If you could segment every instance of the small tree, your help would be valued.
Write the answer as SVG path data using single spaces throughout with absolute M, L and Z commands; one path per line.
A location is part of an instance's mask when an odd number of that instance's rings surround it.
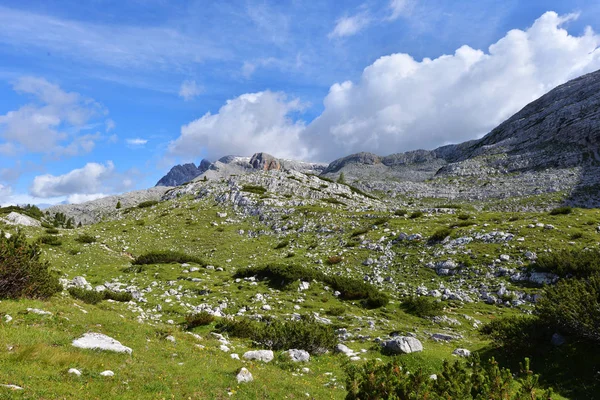
M 121 209 L 122 205 L 121 206 L 121 201 L 119 200 L 116 205 L 116 209 Z
M 337 183 L 341 184 L 345 184 L 346 183 L 345 178 L 345 176 L 343 172 L 341 172 L 337 180 Z

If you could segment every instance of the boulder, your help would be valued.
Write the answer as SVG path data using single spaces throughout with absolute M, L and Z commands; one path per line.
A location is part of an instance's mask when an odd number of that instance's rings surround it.
M 410 354 L 410 353 L 423 351 L 423 347 L 421 342 L 417 339 L 412 337 L 406 336 L 398 336 L 382 343 L 385 350 L 393 354 Z
M 92 333 L 85 333 L 81 338 L 73 340 L 72 344 L 75 347 L 85 349 L 93 349 L 98 350 L 111 351 L 119 353 L 125 353 L 130 354 L 132 353 L 132 349 L 128 347 L 124 346 L 118 341 L 106 335 L 99 333 Z
M 310 355 L 307 351 L 303 350 L 293 349 L 291 349 L 286 352 L 292 362 L 308 362 L 310 359 Z
M 247 360 L 254 360 L 261 361 L 267 363 L 273 360 L 274 356 L 273 351 L 269 350 L 257 350 L 255 351 L 249 351 L 245 353 L 244 352 L 243 358 Z
M 471 351 L 470 351 L 466 349 L 458 348 L 454 350 L 452 354 L 461 357 L 468 357 L 471 355 Z
M 35 227 L 40 227 L 41 225 L 40 221 L 25 215 L 15 212 L 10 212 L 7 216 L 3 218 L 4 222 L 10 225 L 30 226 Z
M 253 381 L 253 377 L 251 373 L 247 369 L 243 367 L 244 368 L 241 368 L 236 377 L 238 383 L 244 383 Z

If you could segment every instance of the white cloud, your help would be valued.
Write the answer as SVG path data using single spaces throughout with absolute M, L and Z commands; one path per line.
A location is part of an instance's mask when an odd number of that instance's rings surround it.
M 12 188 L 9 186 L 7 186 L 0 184 L 0 202 L 5 201 L 12 193 Z
M 72 204 L 76 204 L 94 200 L 102 198 L 109 196 L 108 195 L 100 193 L 96 193 L 92 194 L 77 194 L 69 195 L 67 198 L 67 202 Z
M 359 82 L 334 83 L 324 101 L 325 108 L 322 114 L 310 124 L 302 135 L 304 143 L 317 151 L 317 159 L 326 160 L 359 151 L 370 151 L 381 154 L 387 154 L 421 148 L 432 149 L 438 146 L 476 138 L 486 133 L 527 104 L 556 86 L 580 75 L 600 68 L 600 37 L 589 28 L 580 36 L 570 35 L 561 25 L 577 16 L 571 15 L 561 17 L 552 11 L 541 16 L 527 31 L 512 30 L 496 43 L 490 46 L 487 53 L 464 46 L 451 55 L 417 61 L 407 54 L 394 54 L 382 57 L 365 69 Z
M 86 124 L 96 117 L 105 114 L 106 110 L 99 104 L 92 99 L 86 98 L 75 92 L 65 92 L 57 85 L 51 83 L 42 78 L 32 77 L 22 77 L 14 82 L 13 88 L 17 93 L 30 96 L 33 101 L 14 111 L 10 111 L 4 115 L 0 115 L 0 136 L 7 142 L 0 144 L 2 154 L 15 155 L 20 149 L 35 153 L 54 153 L 58 155 L 75 155 L 91 151 L 99 135 L 77 135 L 87 128 Z
M 107 119 L 105 122 L 105 130 L 106 132 L 110 132 L 111 130 L 115 129 L 116 125 L 114 121 L 111 119 Z
M 356 34 L 366 27 L 371 23 L 371 18 L 367 12 L 361 12 L 361 13 L 351 16 L 339 18 L 336 22 L 336 25 L 332 31 L 328 35 L 329 38 L 339 38 L 344 37 L 351 36 Z
M 169 144 L 169 154 L 181 156 L 192 159 L 198 156 L 203 149 L 209 157 L 218 157 L 228 154 L 234 154 L 245 155 L 260 151 L 270 152 L 281 157 L 304 157 L 308 154 L 299 139 L 299 134 L 304 128 L 303 122 L 293 122 L 290 117 L 290 113 L 302 110 L 303 106 L 298 100 L 288 100 L 284 94 L 265 91 L 264 92 L 245 94 L 229 101 L 215 114 L 207 113 L 202 117 L 182 127 L 180 137 Z
M 228 52 L 203 37 L 191 37 L 175 29 L 164 27 L 153 27 L 110 25 L 87 23 L 3 7 L 0 7 L 0 42 L 15 48 L 24 50 L 39 49 L 63 56 L 67 55 L 82 62 L 121 68 L 162 69 L 179 69 L 183 67 L 200 63 L 208 59 L 222 59 Z
M 141 146 L 145 145 L 148 141 L 148 140 L 140 138 L 133 138 L 131 139 L 126 139 L 127 144 L 131 146 Z
M 180 137 L 169 144 L 169 156 L 183 156 L 191 160 L 205 154 L 213 158 L 229 154 L 249 155 L 258 151 L 267 151 L 279 157 L 291 157 L 327 161 L 356 152 L 369 151 L 384 155 L 421 148 L 432 149 L 445 144 L 462 142 L 482 136 L 530 102 L 568 80 L 600 68 L 600 37 L 589 28 L 580 36 L 570 35 L 562 26 L 576 15 L 560 16 L 553 12 L 543 14 L 528 30 L 512 30 L 485 51 L 462 45 L 454 54 L 418 61 L 407 54 L 393 54 L 380 58 L 366 68 L 357 82 L 348 81 L 332 85 L 324 101 L 324 112 L 307 126 L 292 119 L 301 106 L 297 100 L 288 101 L 283 93 L 264 92 L 242 95 L 229 101 L 214 115 L 210 113 L 182 127 Z
M 191 100 L 201 94 L 203 90 L 201 86 L 197 84 L 195 80 L 185 80 L 181 85 L 179 92 L 179 96 L 183 98 L 186 102 L 187 101 Z
M 414 0 L 391 0 L 389 4 L 389 8 L 391 12 L 387 19 L 390 20 L 396 20 L 401 16 L 405 15 L 410 12 L 414 2 Z
M 109 160 L 105 165 L 96 163 L 88 163 L 82 168 L 73 170 L 63 175 L 56 176 L 49 174 L 37 176 L 34 179 L 29 191 L 32 196 L 42 198 L 78 195 L 90 195 L 100 193 L 105 189 L 108 181 L 113 178 L 114 170 L 114 164 Z

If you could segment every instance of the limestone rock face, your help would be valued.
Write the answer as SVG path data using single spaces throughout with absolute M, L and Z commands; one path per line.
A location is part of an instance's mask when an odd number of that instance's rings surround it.
M 256 350 L 254 351 L 249 351 L 245 353 L 244 352 L 243 358 L 247 360 L 254 360 L 261 361 L 267 363 L 273 360 L 274 356 L 273 351 L 269 350 Z
M 277 170 L 277 171 L 281 169 L 281 165 L 278 159 L 269 154 L 265 153 L 257 153 L 252 156 L 250 160 L 250 164 L 254 169 L 266 171 L 273 170 Z
M 41 226 L 41 222 L 31 217 L 12 211 L 5 217 L 3 219 L 4 222 L 11 225 L 30 226 L 38 227 Z

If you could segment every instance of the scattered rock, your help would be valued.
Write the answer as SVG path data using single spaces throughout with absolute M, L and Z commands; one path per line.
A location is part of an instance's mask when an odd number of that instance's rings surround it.
M 296 362 L 308 362 L 310 359 L 310 355 L 307 351 L 303 350 L 293 349 L 291 349 L 286 352 L 291 360 L 291 361 Z
M 423 351 L 423 347 L 421 342 L 417 339 L 413 337 L 405 336 L 398 336 L 384 342 L 383 343 L 384 350 L 385 350 L 393 354 L 406 354 Z
M 460 348 L 458 348 L 454 350 L 452 354 L 461 357 L 468 357 L 471 355 L 471 351 L 466 349 Z
M 68 370 L 68 373 L 71 374 L 78 376 L 81 376 L 81 372 L 78 369 L 72 368 Z
M 238 383 L 244 383 L 253 381 L 253 377 L 249 370 L 244 367 L 242 367 L 238 373 L 236 377 Z
M 253 351 L 249 351 L 243 354 L 243 358 L 247 360 L 254 360 L 261 361 L 267 363 L 273 360 L 274 356 L 273 351 L 269 350 L 257 350 Z
M 101 372 L 100 375 L 106 377 L 112 377 L 114 376 L 114 372 L 109 370 L 108 370 Z
M 86 333 L 81 338 L 73 340 L 72 345 L 75 347 L 85 349 L 93 349 L 100 350 L 111 351 L 119 353 L 123 353 L 132 354 L 132 349 L 128 347 L 124 346 L 118 341 L 106 335 L 99 333 Z

